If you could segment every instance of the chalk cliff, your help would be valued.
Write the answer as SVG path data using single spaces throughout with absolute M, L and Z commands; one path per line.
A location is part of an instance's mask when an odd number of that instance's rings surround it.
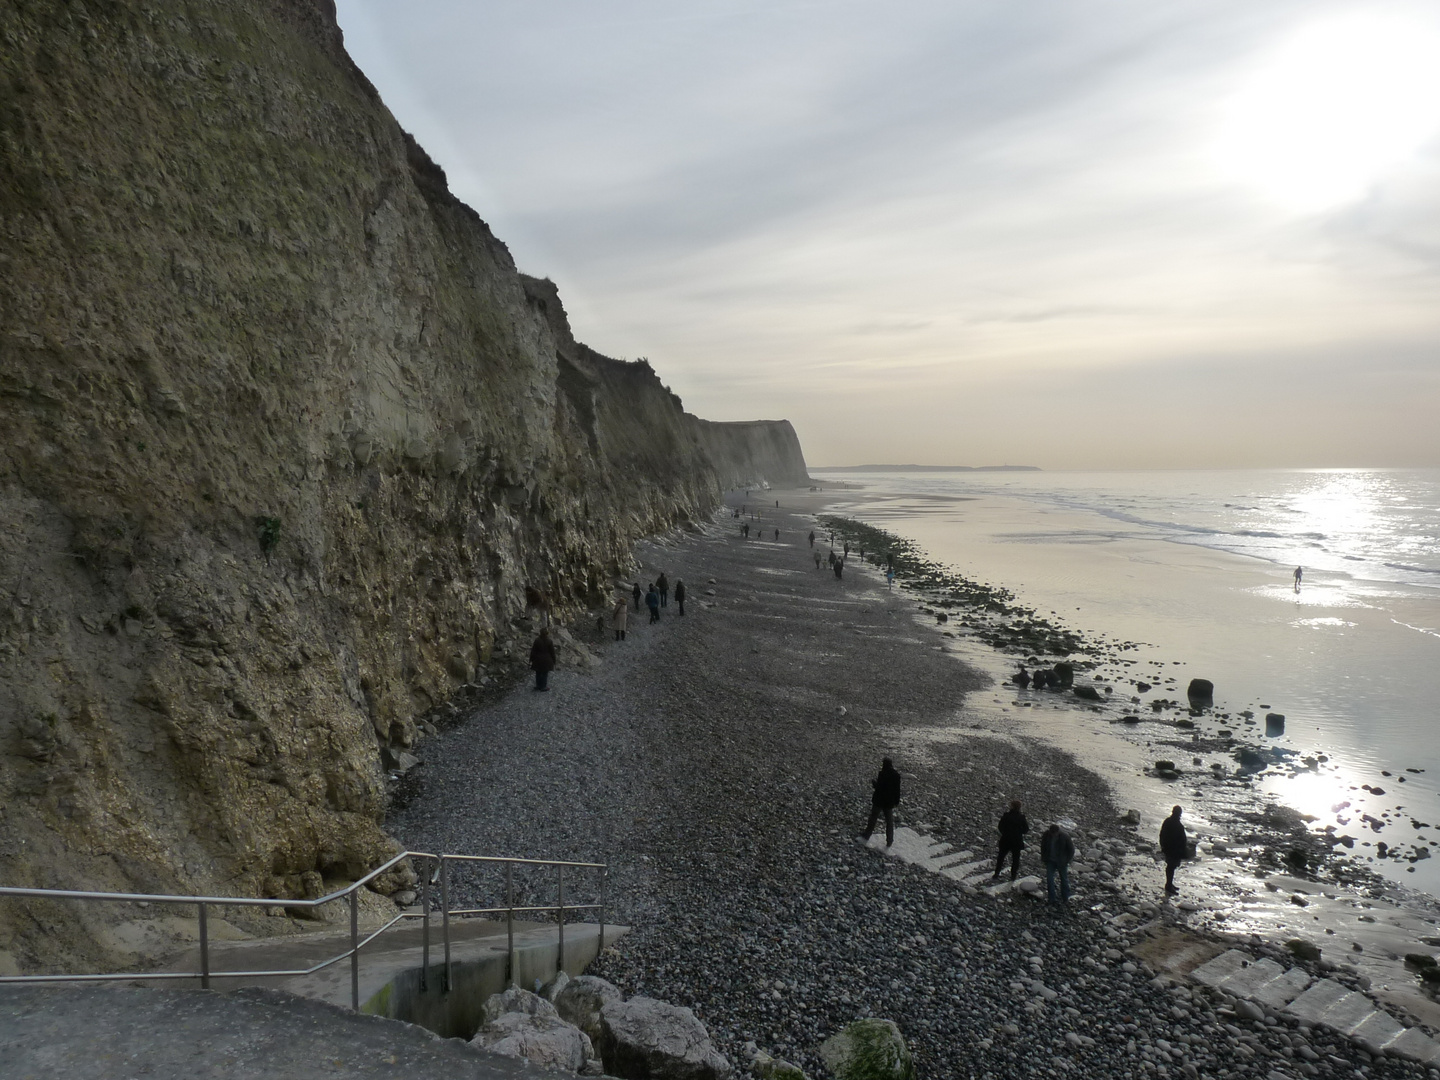
M 552 284 L 518 274 L 509 253 L 396 122 L 346 53 L 328 0 L 15 0 L 0 7 L 0 660 L 0 883 L 68 887 L 222 891 L 288 897 L 312 893 L 321 880 L 352 878 L 385 857 L 383 752 L 413 745 L 419 717 L 520 649 L 528 591 L 544 593 L 561 616 L 603 603 L 635 540 L 708 515 L 724 486 L 807 482 L 801 448 L 789 423 L 711 424 L 688 415 L 647 364 L 613 361 L 574 341 Z M 0 967 L 113 962 L 117 947 L 90 914 L 0 905 Z

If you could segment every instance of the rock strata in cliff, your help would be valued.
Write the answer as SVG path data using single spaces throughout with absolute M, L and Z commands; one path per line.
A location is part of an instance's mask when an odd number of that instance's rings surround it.
M 519 651 L 528 595 L 542 594 L 561 616 L 603 602 L 637 538 L 707 515 L 725 485 L 803 481 L 805 464 L 790 424 L 712 425 L 688 415 L 647 365 L 610 360 L 573 341 L 552 285 L 518 275 L 509 253 L 390 114 L 344 52 L 333 10 L 320 1 L 95 3 L 20 0 L 0 7 L 0 534 L 0 882 L 41 886 L 227 892 L 295 898 L 362 873 L 394 848 L 380 826 L 385 795 L 382 755 L 415 743 L 418 718 Z M 0 967 L 114 963 L 127 953 L 97 913 L 0 906 Z

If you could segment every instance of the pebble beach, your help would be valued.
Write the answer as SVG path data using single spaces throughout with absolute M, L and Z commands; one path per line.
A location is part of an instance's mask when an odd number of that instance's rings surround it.
M 724 1053 L 742 1067 L 750 1044 L 823 1077 L 819 1042 L 857 1017 L 895 1019 L 913 1049 L 919 1076 L 1428 1076 L 1420 1064 L 1371 1055 L 1344 1038 L 1277 1016 L 1253 1018 L 1224 994 L 1163 977 L 1163 945 L 1184 934 L 1185 909 L 1164 901 L 1158 864 L 1149 883 L 1143 874 L 1153 839 L 1128 827 L 1104 780 L 1018 718 L 968 716 L 965 700 L 993 685 L 989 676 L 949 655 L 940 631 L 915 619 L 915 600 L 854 559 L 841 578 L 815 564 L 806 537 L 813 527 L 821 554 L 829 550 L 813 516 L 770 504 L 785 493 L 765 493 L 747 539 L 729 506 L 709 524 L 641 547 L 633 577 L 645 585 L 662 573 L 687 586 L 686 616 L 672 597 L 658 624 L 632 612 L 626 641 L 591 621 L 569 627 L 549 693 L 532 692 L 516 655 L 516 681 L 442 717 L 398 791 L 388 828 L 410 848 L 606 862 L 607 881 L 566 880 L 567 896 L 604 895 L 607 920 L 634 928 L 590 968 L 624 989 L 693 1008 Z M 1011 798 L 1022 799 L 1033 830 L 1022 873 L 1039 873 L 1038 836 L 1050 821 L 1071 821 L 1079 853 L 1067 909 L 1017 892 L 998 896 L 885 855 L 860 841 L 881 756 L 892 756 L 904 777 L 897 824 L 982 858 L 993 850 L 994 821 Z M 495 879 L 460 877 L 454 884 L 462 903 L 496 904 L 503 888 Z M 552 881 L 526 878 L 520 892 L 532 904 L 553 899 Z M 1249 945 L 1289 966 L 1300 962 L 1268 943 Z

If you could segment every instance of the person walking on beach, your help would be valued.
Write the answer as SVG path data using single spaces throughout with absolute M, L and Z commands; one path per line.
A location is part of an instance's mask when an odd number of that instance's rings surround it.
M 821 568 L 822 561 L 820 553 L 818 551 L 814 553 L 814 559 L 817 570 Z
M 654 583 L 651 583 L 646 596 L 646 604 L 649 610 L 649 622 L 652 624 L 659 621 L 660 617 L 660 595 Z
M 1297 566 L 1295 569 L 1293 576 L 1294 582 L 1294 588 L 1297 593 L 1300 589 L 1303 575 L 1303 567 Z
M 632 593 L 634 605 L 634 609 L 637 613 L 640 608 L 642 593 L 639 583 L 635 582 L 632 589 Z
M 892 568 L 887 568 L 886 575 L 887 587 L 893 589 L 893 585 L 895 577 L 894 572 Z
M 749 532 L 749 526 L 748 522 L 743 524 L 742 525 L 742 538 L 748 538 Z
M 774 531 L 774 539 L 777 543 L 781 535 L 777 527 Z
M 809 547 L 814 548 L 816 536 L 815 531 L 811 530 L 808 537 L 809 541 Z
M 1024 846 L 1024 836 L 1029 830 L 1028 822 L 1022 812 L 1020 800 L 1013 800 L 1007 812 L 1000 817 L 997 827 L 999 838 L 999 847 L 996 865 L 992 880 L 999 880 L 1007 854 L 1011 859 L 1010 881 L 1015 881 L 1018 875 L 1021 850 Z
M 1068 878 L 1068 867 L 1074 856 L 1075 851 L 1072 839 L 1057 823 L 1052 823 L 1042 837 L 1041 846 L 1041 857 L 1046 873 L 1047 902 L 1054 904 L 1057 899 L 1055 881 L 1057 874 L 1060 881 L 1059 903 L 1066 904 L 1071 894 Z
M 894 833 L 893 813 L 900 801 L 900 787 L 901 775 L 894 769 L 891 758 L 886 757 L 876 778 L 872 783 L 873 790 L 871 811 L 863 839 L 867 844 L 874 831 L 879 817 L 883 814 L 885 822 L 887 847 L 893 845 Z
M 628 608 L 623 596 L 616 605 L 612 613 L 612 622 L 616 641 L 625 640 L 628 622 Z
M 843 573 L 844 559 L 837 558 L 834 562 L 834 573 L 837 580 L 843 579 Z
M 1177 805 L 1172 808 L 1172 813 L 1162 824 L 1159 835 L 1159 845 L 1165 861 L 1165 893 L 1174 893 L 1178 891 L 1173 882 L 1174 871 L 1188 855 L 1188 837 L 1181 821 L 1182 807 Z
M 555 647 L 546 628 L 542 628 L 532 646 L 530 653 L 530 665 L 535 673 L 535 691 L 547 691 L 549 673 L 555 668 L 557 659 Z
M 669 582 L 667 577 L 662 570 L 656 582 L 656 587 L 659 594 L 661 607 L 668 606 L 669 592 Z
M 685 588 L 683 580 L 677 580 L 675 590 L 675 598 L 677 602 L 678 610 L 678 614 L 682 617 L 685 613 L 684 609 L 685 595 Z

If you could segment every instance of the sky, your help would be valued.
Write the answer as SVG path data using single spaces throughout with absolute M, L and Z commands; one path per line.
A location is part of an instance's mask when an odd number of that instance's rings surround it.
M 489 222 L 524 272 L 556 281 L 578 339 L 608 356 L 648 359 L 689 410 L 710 420 L 791 419 L 810 463 L 1032 464 L 1051 469 L 1440 466 L 1440 4 L 1309 0 L 915 0 L 909 3 L 608 0 L 338 0 L 347 47 L 400 121 L 447 171 L 452 190 Z

